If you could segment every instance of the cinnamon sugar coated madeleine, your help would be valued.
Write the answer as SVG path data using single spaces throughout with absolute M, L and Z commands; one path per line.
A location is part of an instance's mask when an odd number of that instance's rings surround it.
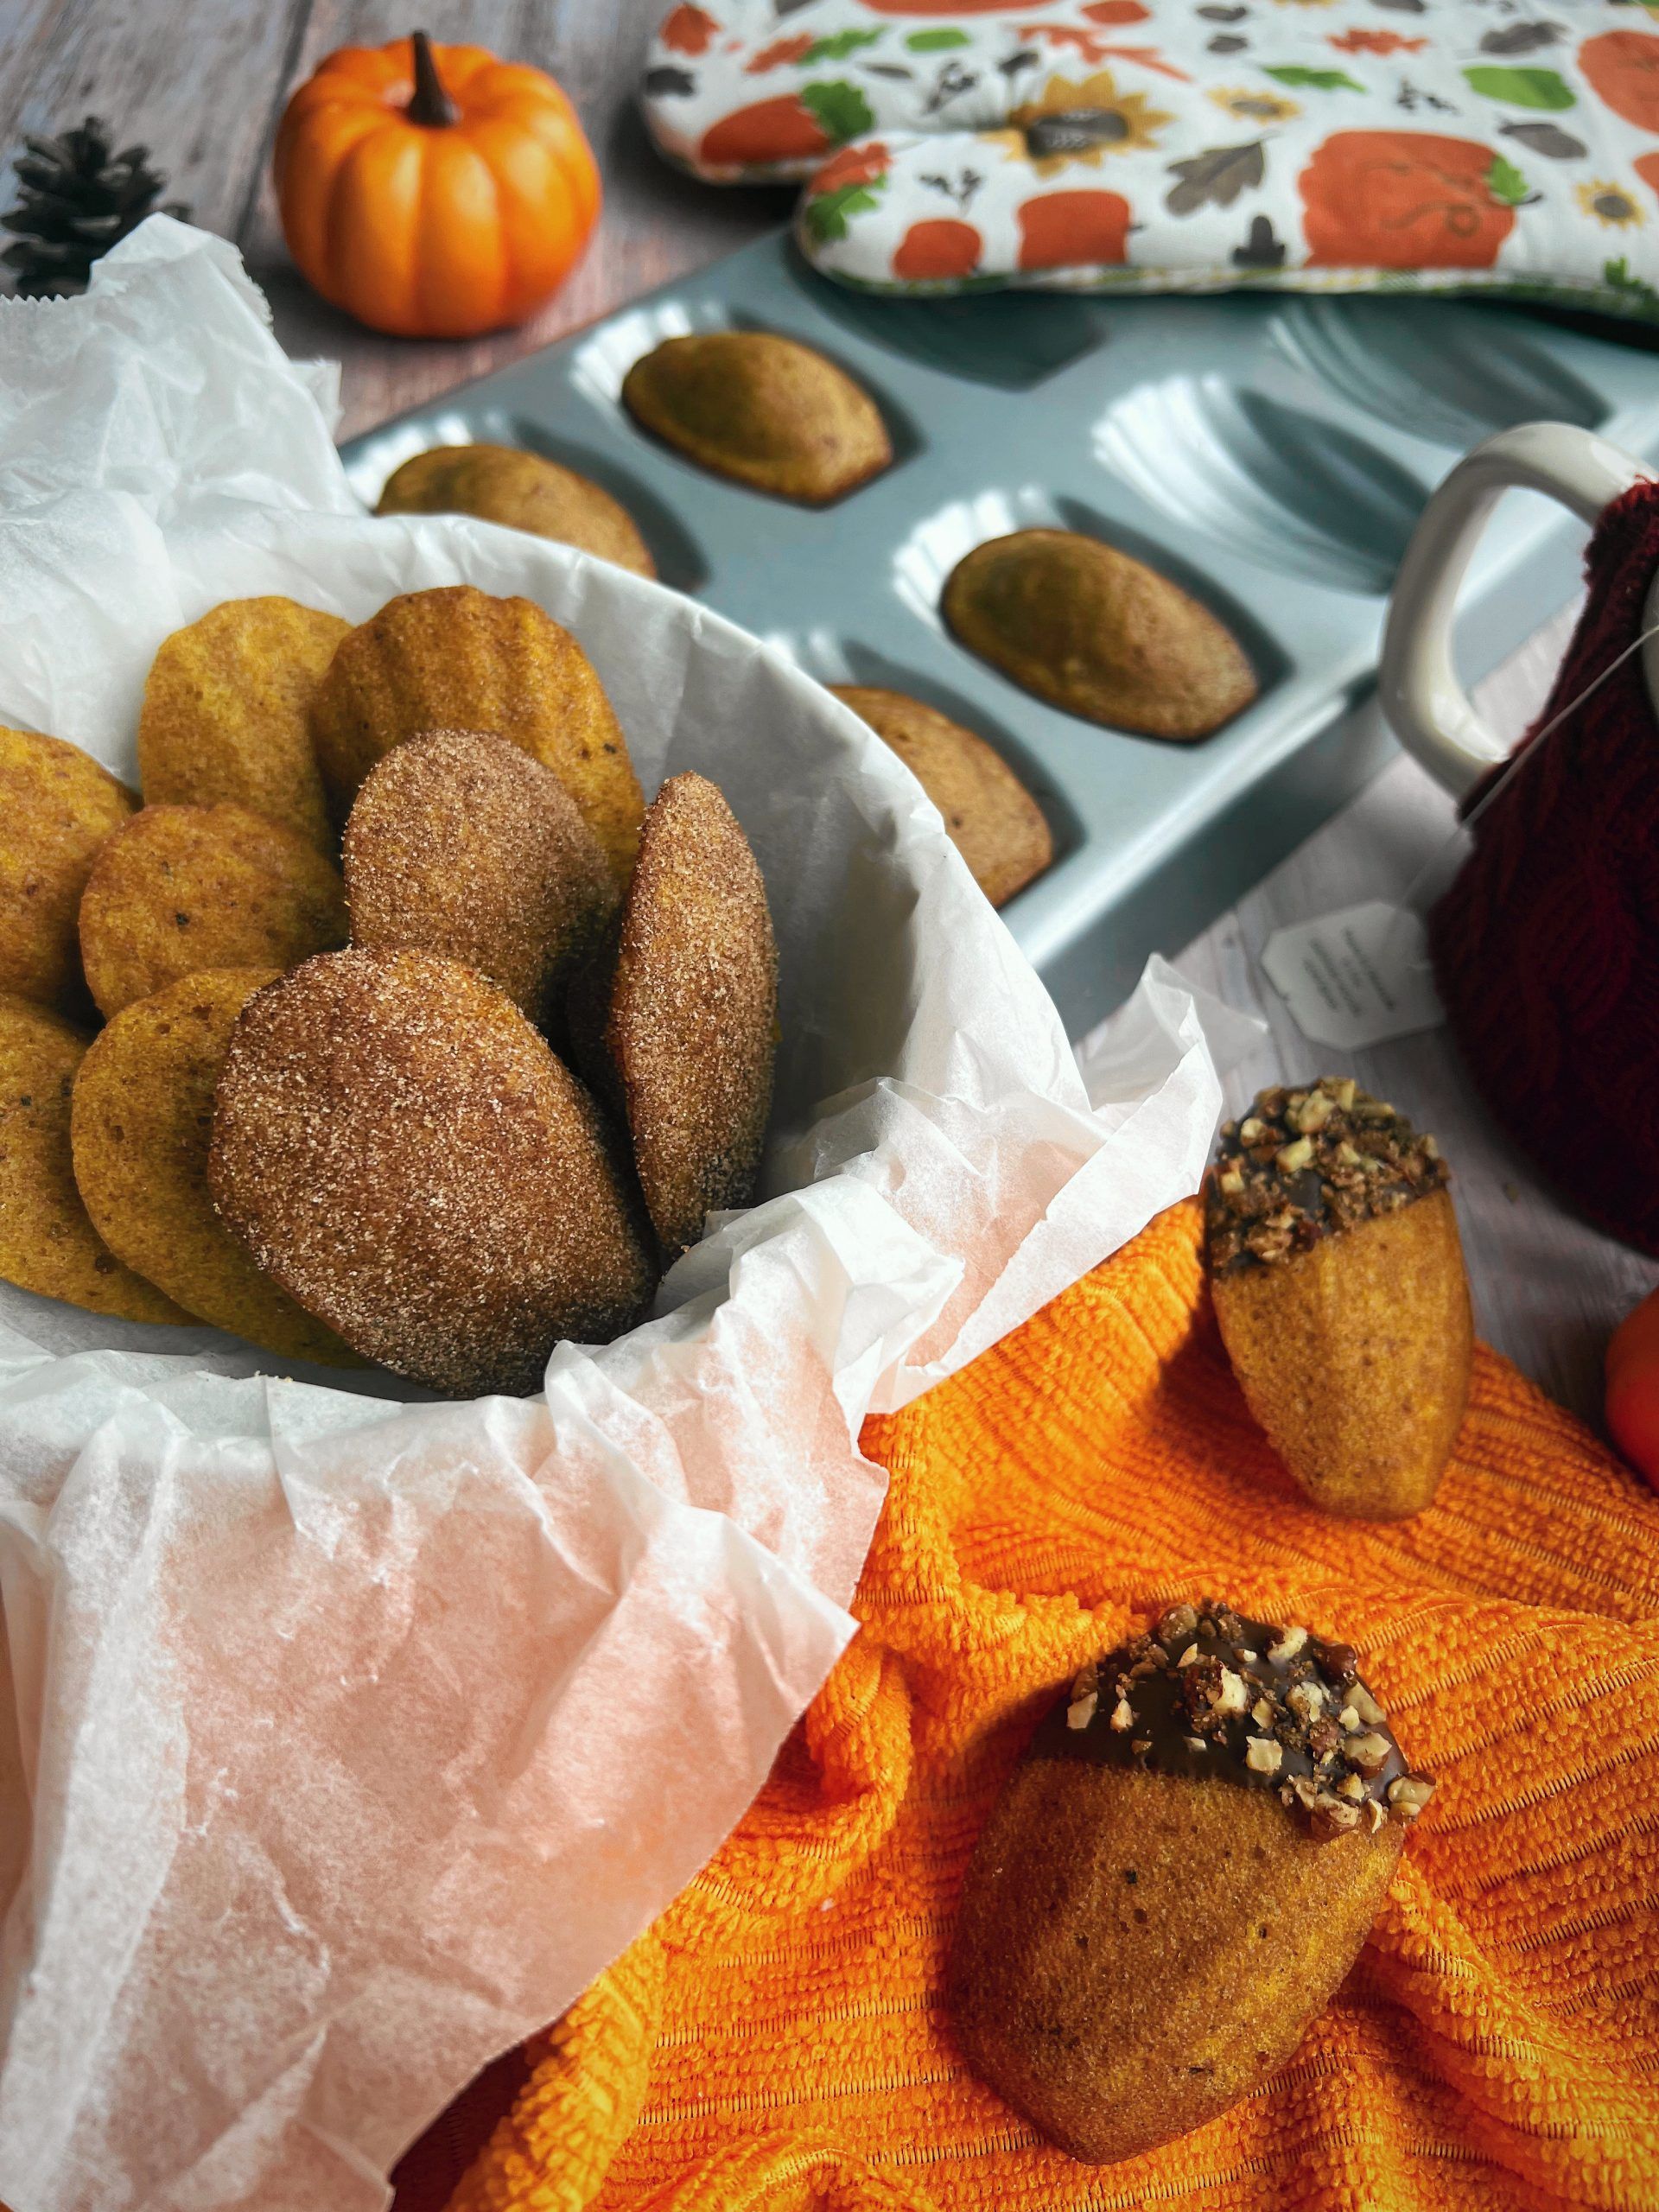
M 563 785 L 550 771 L 501 737 L 474 731 L 436 730 L 407 740 L 376 764 L 359 791 L 344 836 L 343 865 L 353 944 L 385 949 L 410 948 L 444 955 L 475 969 L 505 992 L 533 1022 L 549 1017 L 573 968 L 594 953 L 620 902 L 620 890 L 603 852 Z
M 645 577 L 655 577 L 655 563 L 632 518 L 620 503 L 594 481 L 535 452 L 489 443 L 439 447 L 412 456 L 394 472 L 381 492 L 377 514 L 464 512 L 577 547 Z
M 439 728 L 487 730 L 519 747 L 559 776 L 620 880 L 626 880 L 636 848 L 644 802 L 620 726 L 593 666 L 575 639 L 528 599 L 492 597 L 469 586 L 419 591 L 394 599 L 341 643 L 314 703 L 311 725 L 320 765 L 337 810 L 343 817 L 372 766 L 397 744 L 422 732 Z
M 632 1140 L 635 1166 L 654 1228 L 666 1254 L 675 1255 L 700 1237 L 707 1212 L 746 1205 L 752 1196 L 769 1112 L 777 1033 L 777 955 L 764 882 L 747 839 L 718 788 L 690 772 L 666 781 L 645 814 L 638 862 L 622 912 L 602 1040 Z
M 10 995 L 0 995 L 0 1277 L 28 1290 L 106 1315 L 142 1322 L 186 1324 L 191 1319 L 157 1288 L 122 1264 L 95 1230 L 77 1189 L 72 1166 L 71 1105 L 73 1084 L 89 1040 L 51 1011 Z
M 1115 2164 L 1192 2131 L 1267 2086 L 1352 1966 L 1389 1889 L 1406 1829 L 1429 1802 L 1433 1783 L 1411 1770 L 1348 1645 L 1322 1641 L 1302 1626 L 1245 1619 L 1212 1600 L 1171 1606 L 1151 1631 L 1084 1667 L 1042 1723 L 982 1830 L 962 1894 L 949 1972 L 950 2013 L 972 2069 L 1072 2158 Z
M 1401 1520 L 1428 1506 L 1452 1453 L 1466 1405 L 1473 1356 L 1471 1306 L 1446 1167 L 1433 1141 L 1348 1078 L 1324 1077 L 1309 1085 L 1263 1090 L 1247 1116 L 1224 1127 L 1217 1161 L 1205 1184 L 1206 1255 L 1217 1323 L 1233 1369 L 1253 1414 L 1292 1475 L 1324 1510 L 1360 1519 Z
M 980 887 L 994 906 L 1002 906 L 1049 865 L 1053 856 L 1052 836 L 1040 807 L 1004 759 L 983 738 L 920 701 L 884 687 L 830 686 L 835 696 L 853 709 L 910 768 L 938 810 Z
M 359 1352 L 429 1387 L 454 1395 L 534 1391 L 559 1340 L 603 1341 L 630 1323 L 650 1296 L 654 1277 L 608 1138 L 592 1101 L 505 995 L 460 963 L 424 953 L 355 949 L 313 959 L 253 997 L 233 1030 L 214 1111 L 208 1183 L 221 1215 L 265 1272 Z
M 92 1041 L 75 1077 L 70 1120 L 74 1179 L 92 1224 L 114 1254 L 194 1316 L 288 1358 L 344 1366 L 361 1363 L 343 1343 L 263 1274 L 218 1216 L 207 1188 L 207 1165 L 215 1091 L 232 1027 L 250 996 L 276 976 L 274 970 L 205 970 L 123 1009 Z
M 643 426 L 704 467 L 761 491 L 816 505 L 841 497 L 892 464 L 893 448 L 886 423 L 872 397 L 851 376 L 815 348 L 773 333 L 730 329 L 667 339 L 632 365 L 622 384 L 622 403 Z
M 81 899 L 79 931 L 82 961 L 93 999 L 106 1018 L 190 974 L 208 969 L 284 967 L 346 941 L 344 886 L 336 869 L 297 833 L 238 806 L 147 805 L 105 842 L 99 854 Z
M 1250 663 L 1236 639 L 1214 613 L 1159 571 L 1101 540 L 1079 531 L 1036 527 L 988 541 L 968 553 L 948 578 L 940 604 L 946 624 L 964 645 L 1035 695 L 1064 710 L 1122 730 L 1187 741 L 1210 734 L 1255 700 L 1257 686 Z
M 277 595 L 226 601 L 162 643 L 147 679 L 137 737 L 139 778 L 147 804 L 230 803 L 283 824 L 327 854 L 334 849 L 327 806 L 308 731 L 309 706 L 335 650 L 352 626 L 340 618 Z
M 110 835 L 133 812 L 137 801 L 119 781 L 79 747 L 48 736 L 0 728 L 0 989 L 73 1015 L 91 1011 L 81 973 L 77 922 L 81 895 L 98 851 Z

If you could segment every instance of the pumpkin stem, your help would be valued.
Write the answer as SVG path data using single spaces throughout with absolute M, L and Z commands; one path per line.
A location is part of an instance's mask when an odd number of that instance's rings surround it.
M 408 121 L 421 126 L 440 128 L 454 124 L 459 111 L 442 85 L 428 34 L 417 30 L 410 35 L 415 82 L 414 94 L 405 111 Z

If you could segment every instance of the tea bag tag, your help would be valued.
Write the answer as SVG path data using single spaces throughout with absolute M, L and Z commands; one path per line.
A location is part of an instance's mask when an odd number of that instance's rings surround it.
M 1416 912 L 1382 900 L 1371 900 L 1279 930 L 1268 939 L 1261 955 L 1262 966 L 1306 1037 L 1313 1042 L 1345 1049 L 1363 1046 L 1433 1027 L 1445 1017 L 1433 982 L 1423 919 Z

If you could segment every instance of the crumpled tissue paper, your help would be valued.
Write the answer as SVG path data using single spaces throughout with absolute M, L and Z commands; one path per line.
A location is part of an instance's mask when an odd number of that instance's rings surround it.
M 352 498 L 331 442 L 327 372 L 288 363 L 231 248 L 159 217 L 105 257 L 83 299 L 0 304 L 0 719 L 74 741 L 130 779 L 144 674 L 161 639 L 226 597 L 279 592 L 359 620 L 400 590 L 462 582 L 533 597 L 581 638 L 617 706 L 645 786 L 693 766 L 721 785 L 767 878 L 781 951 L 783 1043 L 764 1192 L 680 1262 L 645 1324 L 607 1348 L 559 1347 L 538 1400 L 427 1403 L 389 1377 L 271 1372 L 270 1358 L 216 1332 L 113 1323 L 0 1286 L 0 2196 L 14 2212 L 370 2212 L 406 2144 L 487 2059 L 554 2017 L 683 1887 L 739 1817 L 855 1624 L 846 1611 L 883 1494 L 856 1441 L 866 1413 L 899 1407 L 1010 1330 L 1197 1183 L 1220 1103 L 1198 1007 L 1167 970 L 1150 977 L 1082 1075 L 1047 998 L 907 772 L 848 709 L 732 625 L 679 596 L 569 550 L 466 518 L 370 519 Z

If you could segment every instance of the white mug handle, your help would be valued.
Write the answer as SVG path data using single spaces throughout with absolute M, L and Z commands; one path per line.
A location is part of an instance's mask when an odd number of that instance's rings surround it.
M 1478 714 L 1457 676 L 1452 652 L 1452 620 L 1464 574 L 1493 507 L 1502 493 L 1514 486 L 1544 493 L 1592 524 L 1608 505 L 1650 473 L 1620 449 L 1578 426 L 1543 421 L 1505 430 L 1479 444 L 1456 465 L 1429 499 L 1400 564 L 1385 627 L 1378 677 L 1382 709 L 1404 747 L 1454 795 L 1461 798 L 1507 750 Z

